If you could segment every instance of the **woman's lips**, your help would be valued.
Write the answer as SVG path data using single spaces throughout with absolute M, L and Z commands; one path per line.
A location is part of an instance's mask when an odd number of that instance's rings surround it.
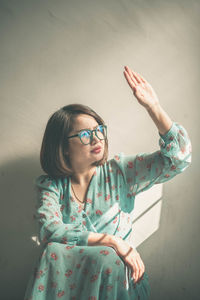
M 99 153 L 101 151 L 101 147 L 96 147 L 96 148 L 91 151 L 91 152 L 95 153 Z

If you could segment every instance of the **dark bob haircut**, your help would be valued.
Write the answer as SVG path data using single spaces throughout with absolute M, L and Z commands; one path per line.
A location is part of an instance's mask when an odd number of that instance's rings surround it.
M 68 141 L 67 137 L 73 129 L 73 127 L 76 121 L 76 117 L 80 114 L 85 114 L 93 117 L 97 122 L 99 124 L 105 125 L 103 119 L 93 110 L 89 107 L 81 104 L 71 104 L 61 108 L 51 115 L 47 123 L 42 142 L 40 153 L 40 160 L 41 166 L 44 172 L 52 178 L 65 177 L 71 176 L 74 173 L 70 167 L 70 162 L 66 153 L 68 150 Z M 105 148 L 103 158 L 93 164 L 95 166 L 102 165 L 107 162 L 108 154 L 108 141 L 106 137 L 105 142 Z

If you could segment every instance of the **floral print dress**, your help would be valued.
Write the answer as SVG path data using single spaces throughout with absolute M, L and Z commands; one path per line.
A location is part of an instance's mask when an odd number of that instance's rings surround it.
M 130 278 L 131 270 L 117 254 L 114 248 L 106 246 L 88 246 L 88 236 L 90 232 L 106 233 L 118 236 L 129 242 L 129 237 L 132 230 L 132 222 L 130 214 L 134 207 L 134 199 L 137 194 L 146 190 L 158 183 L 166 182 L 185 170 L 191 162 L 191 143 L 186 130 L 180 124 L 173 122 L 172 127 L 164 136 L 159 133 L 159 150 L 152 153 L 142 153 L 135 155 L 127 156 L 122 152 L 110 159 L 103 165 L 97 166 L 89 185 L 85 206 L 81 207 L 71 194 L 71 182 L 70 177 L 55 179 L 51 178 L 47 175 L 42 175 L 36 178 L 35 185 L 37 192 L 38 207 L 35 214 L 39 225 L 39 237 L 41 244 L 41 253 L 35 264 L 27 285 L 24 300 L 53 300 L 57 299 L 74 300 L 103 300 L 107 299 L 114 300 L 140 300 L 149 300 L 150 292 L 148 277 L 146 272 L 137 284 Z

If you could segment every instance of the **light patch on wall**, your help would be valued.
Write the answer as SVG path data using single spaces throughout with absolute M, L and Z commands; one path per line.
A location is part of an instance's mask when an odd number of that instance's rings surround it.
M 139 194 L 135 198 L 135 206 L 133 212 L 131 213 L 131 217 L 133 221 L 132 232 L 130 235 L 129 240 L 130 244 L 135 248 L 136 248 L 140 245 L 156 231 L 157 231 L 159 227 L 161 210 L 162 202 L 163 184 L 154 184 L 150 189 Z
M 39 247 L 40 243 L 38 237 L 39 236 L 32 236 L 31 238 Z

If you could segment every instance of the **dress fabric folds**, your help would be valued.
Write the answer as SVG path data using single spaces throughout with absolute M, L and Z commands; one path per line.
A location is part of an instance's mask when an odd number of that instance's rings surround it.
M 110 159 L 103 165 L 97 166 L 90 182 L 84 208 L 71 196 L 71 182 L 70 177 L 52 178 L 47 175 L 42 175 L 36 178 L 35 183 L 37 194 L 37 207 L 35 215 L 39 225 L 39 236 L 41 252 L 35 263 L 26 288 L 24 300 L 53 300 L 57 299 L 74 300 L 102 300 L 106 299 L 115 300 L 147 300 L 150 296 L 149 278 L 146 272 L 137 284 L 130 277 L 130 269 L 111 246 L 88 246 L 88 236 L 90 232 L 106 233 L 121 237 L 128 242 L 132 228 L 132 222 L 130 214 L 134 208 L 134 199 L 137 194 L 146 190 L 155 184 L 166 182 L 185 170 L 191 162 L 191 143 L 185 128 L 174 121 L 168 132 L 162 135 L 158 132 L 160 149 L 152 153 L 141 153 L 136 155 L 128 156 L 122 152 Z

